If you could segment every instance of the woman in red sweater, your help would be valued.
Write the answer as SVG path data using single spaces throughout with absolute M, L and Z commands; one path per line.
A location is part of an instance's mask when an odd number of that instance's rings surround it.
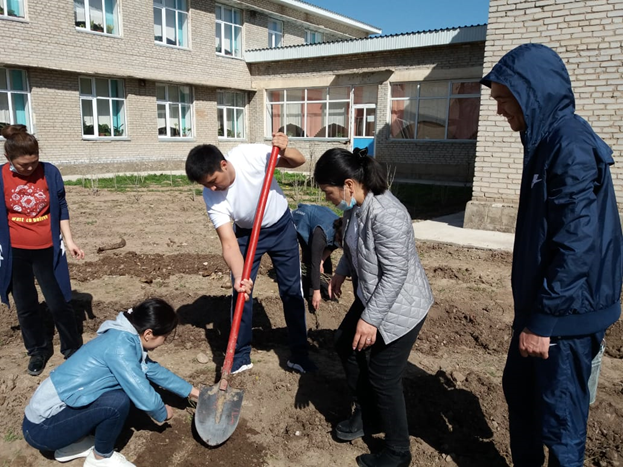
M 52 316 L 60 337 L 61 353 L 68 359 L 82 344 L 82 337 L 78 329 L 75 315 L 70 305 L 71 289 L 66 254 L 68 250 L 75 258 L 84 259 L 84 253 L 73 241 L 70 229 L 68 212 L 63 181 L 57 168 L 49 163 L 40 162 L 38 142 L 34 136 L 28 133 L 25 125 L 10 125 L 2 128 L 1 134 L 5 138 L 4 149 L 8 162 L 2 166 L 0 206 L 0 298 L 8 305 L 8 292 L 12 293 L 25 346 L 30 357 L 27 373 L 39 376 L 53 352 L 52 345 L 40 315 L 40 309 L 35 282 L 36 278 Z

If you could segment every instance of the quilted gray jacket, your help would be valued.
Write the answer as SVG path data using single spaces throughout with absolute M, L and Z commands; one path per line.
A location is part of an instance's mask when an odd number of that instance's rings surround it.
M 353 253 L 345 243 L 344 253 L 336 269 L 336 274 L 351 276 L 361 288 L 365 306 L 361 318 L 378 329 L 386 345 L 403 336 L 417 325 L 426 315 L 433 302 L 433 295 L 424 270 L 417 254 L 413 229 L 409 213 L 399 200 L 391 192 L 387 191 L 379 196 L 368 193 L 362 205 L 354 217 L 351 210 L 344 212 L 345 233 L 351 221 L 358 222 L 358 230 L 357 251 Z M 358 270 L 354 272 L 351 258 L 352 254 L 357 254 Z

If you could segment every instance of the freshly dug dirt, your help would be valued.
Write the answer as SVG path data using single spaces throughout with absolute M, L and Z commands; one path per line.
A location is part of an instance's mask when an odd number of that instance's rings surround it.
M 202 199 L 182 190 L 143 190 L 130 193 L 93 192 L 79 187 L 67 187 L 74 238 L 88 256 L 82 263 L 70 259 L 75 311 L 80 317 L 85 341 L 92 339 L 99 324 L 147 297 L 156 296 L 169 300 L 178 310 L 182 320 L 174 339 L 152 353 L 151 357 L 197 385 L 217 382 L 229 332 L 230 290 L 228 269 L 221 257 L 218 239 L 206 216 Z M 349 399 L 341 366 L 333 350 L 333 334 L 353 299 L 350 285 L 340 301 L 323 301 L 317 313 L 307 315 L 312 357 L 321 370 L 315 375 L 298 375 L 287 371 L 287 332 L 270 259 L 264 259 L 255 288 L 253 369 L 233 378 L 230 384 L 245 391 L 240 425 L 226 444 L 213 449 L 202 444 L 192 426 L 192 412 L 185 401 L 164 392 L 163 399 L 177 411 L 170 423 L 159 426 L 138 409 L 132 412 L 117 448 L 138 466 L 355 466 L 355 457 L 380 445 L 378 437 L 341 444 L 332 437 L 332 426 L 349 415 Z M 404 380 L 414 466 L 510 466 L 507 410 L 500 383 L 513 313 L 510 285 L 511 255 L 504 253 L 422 242 L 418 248 L 434 292 L 436 301 L 410 357 Z M 23 410 L 35 388 L 62 360 L 55 335 L 55 353 L 41 377 L 26 375 L 27 359 L 14 309 L 0 307 L 0 466 L 56 466 L 51 453 L 41 453 L 27 445 L 20 434 Z M 608 351 L 603 364 L 597 401 L 591 408 L 585 466 L 623 466 L 623 382 L 623 327 L 619 322 L 607 333 Z M 96 253 L 99 246 L 117 243 L 120 237 L 126 240 L 124 248 Z M 76 460 L 66 465 L 80 467 L 84 461 Z

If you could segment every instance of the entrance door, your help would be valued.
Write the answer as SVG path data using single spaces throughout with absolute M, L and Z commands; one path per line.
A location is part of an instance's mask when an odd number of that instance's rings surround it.
M 354 104 L 354 123 L 353 127 L 354 131 L 353 140 L 353 150 L 355 147 L 368 149 L 368 155 L 374 156 L 374 138 L 376 126 L 376 104 Z

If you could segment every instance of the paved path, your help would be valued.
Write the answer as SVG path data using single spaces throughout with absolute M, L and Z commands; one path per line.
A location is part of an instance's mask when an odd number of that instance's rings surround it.
M 441 217 L 431 220 L 418 222 L 414 222 L 413 226 L 416 240 L 434 241 L 438 242 L 471 247 L 497 250 L 512 251 L 514 240 L 514 234 L 508 233 L 490 231 L 469 229 L 463 228 L 464 211 L 458 213 Z

